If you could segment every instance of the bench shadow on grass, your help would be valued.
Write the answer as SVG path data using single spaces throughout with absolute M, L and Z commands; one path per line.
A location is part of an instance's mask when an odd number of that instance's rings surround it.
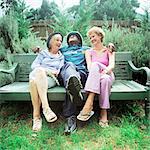
M 129 122 L 133 123 L 138 122 L 137 125 L 139 129 L 145 130 L 146 128 L 143 122 L 144 114 L 144 105 L 142 101 L 136 102 L 134 101 L 130 102 L 114 101 L 116 102 L 111 102 L 111 109 L 108 111 L 109 121 L 110 126 L 114 126 L 118 127 L 122 125 L 122 120 L 124 120 L 124 118 L 127 118 Z M 32 110 L 33 110 L 31 102 L 16 102 L 12 101 L 14 102 L 8 102 L 0 105 L 0 116 L 1 124 L 0 122 L 1 127 L 6 126 L 7 126 L 8 122 L 18 123 L 23 124 L 25 121 L 25 125 L 32 131 Z M 51 123 L 47 123 L 41 111 L 41 114 L 43 122 L 42 131 L 45 127 L 54 129 L 56 133 L 63 135 L 64 127 L 65 123 L 65 119 L 62 112 L 63 112 L 63 102 L 50 102 L 50 106 L 55 113 L 57 114 L 58 118 L 57 122 Z M 78 131 L 87 130 L 85 129 L 89 127 L 94 122 L 95 125 L 98 126 L 99 116 L 99 106 L 97 101 L 95 101 L 94 104 L 94 111 L 95 113 L 89 121 L 84 122 L 77 120 L 77 123 Z M 82 108 L 84 104 L 84 102 L 77 106 L 77 115 L 78 115 Z M 59 131 L 56 130 L 59 129 Z
M 128 116 L 130 115 L 134 117 L 132 118 L 143 118 L 144 116 L 144 103 L 141 101 L 136 102 L 130 101 L 126 102 L 128 101 L 122 102 L 124 101 L 114 101 L 112 102 L 111 103 L 111 108 L 108 112 L 108 116 L 110 123 L 119 124 L 121 120 L 122 116 Z M 16 102 L 12 101 L 14 102 L 8 102 L 0 104 L 0 116 L 4 118 L 15 118 L 16 121 L 23 120 L 32 120 L 32 112 L 33 110 L 31 102 L 27 101 L 28 102 Z M 64 122 L 65 120 L 65 118 L 63 116 L 63 102 L 50 102 L 50 106 L 53 111 L 57 114 L 59 120 Z M 94 109 L 93 109 L 95 113 L 93 117 L 95 122 L 96 121 L 98 124 L 99 114 L 99 106 L 97 101 L 95 101 L 94 104 Z M 83 128 L 87 126 L 89 123 L 90 122 L 86 122 L 78 121 L 78 126 L 79 128 Z M 81 110 L 84 104 L 84 102 L 77 106 L 77 116 Z M 42 117 L 43 119 L 44 117 L 41 113 Z M 41 111 L 42 113 L 42 110 Z

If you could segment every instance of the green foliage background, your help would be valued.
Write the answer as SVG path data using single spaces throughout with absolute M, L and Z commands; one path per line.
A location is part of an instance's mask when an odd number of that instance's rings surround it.
M 94 19 L 101 20 L 103 20 L 105 14 L 107 16 L 108 20 L 114 19 L 117 20 L 131 20 L 135 19 L 136 15 L 135 8 L 138 8 L 139 6 L 139 4 L 137 0 L 114 0 L 116 1 L 112 0 L 95 0 L 95 8 Z
M 133 20 L 136 16 L 135 7 L 138 7 L 139 5 L 136 0 L 116 0 L 118 1 L 106 0 L 97 1 L 89 0 L 80 0 L 80 5 L 76 5 L 66 10 L 60 11 L 58 7 L 53 0 L 50 4 L 47 0 L 43 0 L 41 8 L 34 10 L 28 8 L 23 0 L 19 0 L 9 1 L 1 0 L 0 7 L 5 10 L 5 15 L 0 18 L 0 68 L 7 68 L 11 67 L 12 63 L 9 56 L 10 53 L 31 53 L 33 48 L 37 46 L 44 48 L 46 47 L 45 42 L 40 40 L 36 35 L 37 34 L 32 32 L 31 23 L 32 20 L 47 19 L 52 19 L 54 23 L 49 24 L 49 28 L 53 29 L 53 31 L 61 32 L 65 36 L 71 31 L 79 31 L 83 37 L 84 45 L 90 46 L 90 44 L 86 34 L 88 30 L 91 26 L 91 21 L 94 19 L 104 19 L 105 25 L 101 28 L 103 28 L 106 34 L 104 43 L 106 45 L 110 42 L 114 43 L 117 51 L 129 51 L 133 52 L 133 56 L 134 64 L 139 67 L 144 66 L 150 67 L 150 15 L 148 10 L 145 10 L 144 16 L 140 15 L 139 19 L 141 23 L 141 26 L 133 30 L 121 27 L 113 23 L 111 30 L 108 25 L 108 20 L 119 20 L 123 19 L 128 21 Z M 3 78 L 7 83 L 7 79 Z M 46 10 L 47 14 L 43 12 Z
M 116 47 L 116 51 L 130 51 L 134 54 L 132 54 L 135 65 L 139 67 L 144 66 L 150 67 L 150 43 L 146 41 L 150 41 L 150 32 L 148 32 L 145 34 L 140 30 L 142 29 L 137 28 L 137 30 L 131 32 L 130 29 L 126 29 L 119 27 L 118 26 L 114 24 L 111 30 L 111 31 L 104 28 L 105 32 L 106 32 L 105 43 L 107 44 L 110 42 L 114 43 Z

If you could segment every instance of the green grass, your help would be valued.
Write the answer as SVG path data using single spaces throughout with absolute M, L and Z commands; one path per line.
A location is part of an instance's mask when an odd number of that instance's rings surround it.
M 54 123 L 47 123 L 43 116 L 43 122 L 42 131 L 38 133 L 32 132 L 32 107 L 30 102 L 23 103 L 17 102 L 19 103 L 8 103 L 0 105 L 0 150 L 149 150 L 150 148 L 150 136 L 149 136 L 145 126 L 143 124 L 144 120 L 143 113 L 143 109 L 139 103 L 139 107 L 136 105 L 132 107 L 127 107 L 119 110 L 115 108 L 111 109 L 111 113 L 109 114 L 110 118 L 110 128 L 102 129 L 98 124 L 98 111 L 88 122 L 84 123 L 78 121 L 78 128 L 77 132 L 69 136 L 65 136 L 63 133 L 64 128 L 65 120 L 62 116 L 59 106 L 57 104 L 57 110 L 55 110 L 60 118 Z M 114 106 L 117 107 L 117 105 Z

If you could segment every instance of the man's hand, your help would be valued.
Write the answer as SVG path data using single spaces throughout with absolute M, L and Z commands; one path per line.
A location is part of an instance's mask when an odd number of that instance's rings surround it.
M 115 47 L 113 43 L 109 43 L 108 46 L 108 48 L 110 52 L 114 52 L 116 48 Z
M 35 53 L 39 53 L 41 50 L 40 46 L 37 46 L 31 50 Z

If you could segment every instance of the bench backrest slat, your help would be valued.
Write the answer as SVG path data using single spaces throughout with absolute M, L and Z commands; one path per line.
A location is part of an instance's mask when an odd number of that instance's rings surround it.
M 34 60 L 35 59 L 37 55 L 35 54 L 16 54 L 13 56 L 14 62 L 18 63 L 18 72 L 16 74 L 16 81 L 22 82 L 25 81 L 29 81 L 29 74 L 31 71 L 31 65 Z
M 19 64 L 18 71 L 16 75 L 16 81 L 29 81 L 29 74 L 31 71 L 31 65 L 34 60 L 35 59 L 37 55 L 35 54 L 14 54 L 13 57 L 13 61 L 18 63 Z M 132 78 L 131 72 L 129 71 L 128 66 L 128 61 L 132 59 L 131 56 L 132 53 L 130 52 L 116 52 L 116 56 L 115 60 L 116 60 L 115 64 L 115 68 L 114 71 L 116 79 L 120 80 L 123 79 L 128 80 Z

